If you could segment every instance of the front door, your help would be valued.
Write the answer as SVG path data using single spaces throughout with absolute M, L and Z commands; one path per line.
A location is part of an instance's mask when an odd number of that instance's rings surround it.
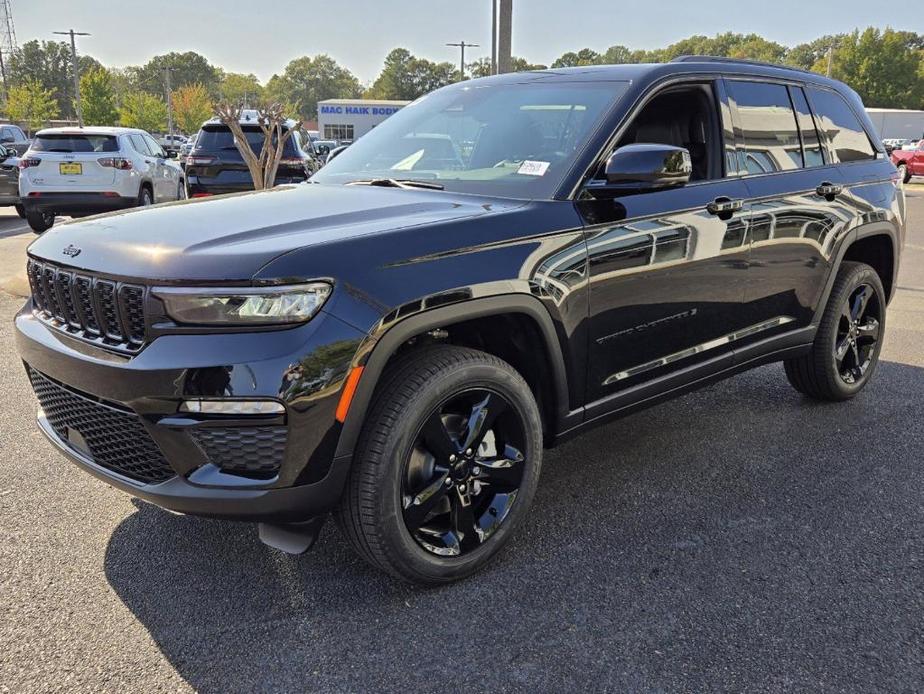
M 673 87 L 654 96 L 622 133 L 618 145 L 649 142 L 686 147 L 691 152 L 694 174 L 684 187 L 620 197 L 613 201 L 612 220 L 585 227 L 590 265 L 590 332 L 587 401 L 605 411 L 606 401 L 627 388 L 709 360 L 730 365 L 735 337 L 749 326 L 742 311 L 747 283 L 748 250 L 744 242 L 747 231 L 747 205 L 735 209 L 748 197 L 745 183 L 738 177 L 725 177 L 724 123 L 715 105 L 724 103 L 714 84 L 706 82 Z M 599 210 L 604 201 L 587 202 L 588 208 Z M 731 207 L 728 211 L 715 207 L 716 201 Z M 596 407 L 590 405 L 587 416 L 594 416 Z

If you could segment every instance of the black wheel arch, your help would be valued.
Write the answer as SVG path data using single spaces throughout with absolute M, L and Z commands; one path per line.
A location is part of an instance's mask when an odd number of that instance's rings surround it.
M 840 268 L 845 259 L 863 262 L 874 267 L 879 274 L 886 292 L 887 301 L 891 301 L 896 286 L 901 246 L 899 231 L 893 222 L 884 221 L 865 224 L 849 232 L 838 249 L 822 294 L 818 302 L 812 324 L 817 326 L 820 321 Z M 887 253 L 879 252 L 880 248 L 889 248 Z
M 567 371 L 561 345 L 551 315 L 539 299 L 526 294 L 508 294 L 475 299 L 431 309 L 407 317 L 391 327 L 367 347 L 360 349 L 359 364 L 363 366 L 363 371 L 341 430 L 335 457 L 339 458 L 352 455 L 378 383 L 392 357 L 411 339 L 462 322 L 512 314 L 519 314 L 532 321 L 538 330 L 550 369 L 550 386 L 553 397 L 551 426 L 557 431 L 562 430 L 570 416 Z

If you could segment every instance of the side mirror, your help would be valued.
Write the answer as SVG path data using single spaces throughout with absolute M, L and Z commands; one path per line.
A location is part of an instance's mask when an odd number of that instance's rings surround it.
M 624 146 L 614 151 L 607 161 L 604 169 L 605 181 L 590 187 L 616 192 L 637 193 L 682 186 L 689 182 L 692 171 L 692 164 L 689 151 L 685 148 L 662 144 L 637 143 Z

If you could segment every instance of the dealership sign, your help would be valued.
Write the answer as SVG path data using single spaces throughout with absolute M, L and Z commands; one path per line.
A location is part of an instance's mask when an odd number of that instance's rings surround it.
M 322 105 L 320 109 L 320 113 L 325 114 L 340 114 L 363 115 L 390 116 L 400 110 L 400 107 L 388 106 L 389 107 L 379 106 L 352 106 L 330 105 Z

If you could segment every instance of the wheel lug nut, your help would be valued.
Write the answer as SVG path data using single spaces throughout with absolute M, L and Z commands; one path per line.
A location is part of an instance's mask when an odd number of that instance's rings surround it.
M 446 486 L 452 486 L 453 482 L 451 478 L 449 477 L 447 477 L 445 481 Z
M 449 457 L 449 461 L 451 462 L 455 462 L 457 458 L 456 455 L 452 454 Z
M 467 448 L 466 453 L 467 456 L 471 456 L 473 452 L 472 449 L 468 449 Z
M 480 474 L 480 468 L 477 466 L 476 466 L 472 468 L 472 475 L 476 475 Z
M 466 485 L 463 484 L 459 486 L 459 488 L 460 492 L 465 493 L 467 490 Z

